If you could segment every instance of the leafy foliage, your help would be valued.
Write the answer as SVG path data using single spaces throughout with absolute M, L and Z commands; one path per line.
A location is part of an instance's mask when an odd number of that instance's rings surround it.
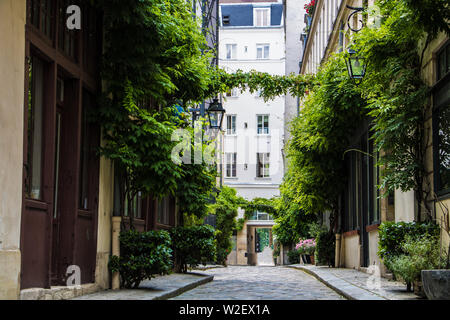
M 401 244 L 401 248 L 404 253 L 400 255 L 392 257 L 390 262 L 391 270 L 397 277 L 401 277 L 406 283 L 411 283 L 421 280 L 421 270 L 430 270 L 442 268 L 445 264 L 445 259 L 440 254 L 438 237 L 427 234 L 420 236 L 410 236 L 409 234 Z
M 188 269 L 188 267 L 193 268 L 200 264 L 206 264 L 215 260 L 216 246 L 214 236 L 214 229 L 208 225 L 201 226 L 193 226 L 185 227 L 181 226 L 170 229 L 170 233 L 172 240 L 172 247 L 175 253 L 175 266 L 177 270 L 186 273 Z
M 439 236 L 439 226 L 433 223 L 400 222 L 391 222 L 384 222 L 380 225 L 379 229 L 378 256 L 382 259 L 388 269 L 392 270 L 392 259 L 401 255 L 406 254 L 402 245 L 407 236 L 414 237 L 419 237 L 426 234 L 433 236 Z
M 316 249 L 317 263 L 320 265 L 326 265 L 334 268 L 335 262 L 335 234 L 327 230 L 322 230 L 318 235 L 316 239 Z
M 300 261 L 300 252 L 299 254 L 298 250 L 289 250 L 287 254 L 289 261 L 290 264 L 298 264 Z
M 236 190 L 223 185 L 218 196 L 215 204 L 211 205 L 211 210 L 216 216 L 216 231 L 215 235 L 217 247 L 217 257 L 216 259 L 217 263 L 225 265 L 228 254 L 231 252 L 232 246 L 231 238 L 236 226 L 236 218 L 238 215 L 238 208 L 241 207 L 247 203 L 245 199 L 237 195 Z
M 310 75 L 299 75 L 291 74 L 286 76 L 272 75 L 264 72 L 260 72 L 253 70 L 246 72 L 239 70 L 232 74 L 228 73 L 222 69 L 216 69 L 211 77 L 209 92 L 209 95 L 217 94 L 219 92 L 226 92 L 233 88 L 239 88 L 242 92 L 248 89 L 250 93 L 253 93 L 260 89 L 260 95 L 265 101 L 270 100 L 282 95 L 289 93 L 294 96 L 303 96 L 305 92 L 314 82 L 314 76 Z
M 179 127 L 187 127 L 187 121 L 171 107 L 176 103 L 187 105 L 200 101 L 209 89 L 210 76 L 214 73 L 209 61 L 210 55 L 207 51 L 206 41 L 197 20 L 193 18 L 190 7 L 185 0 L 132 0 L 128 1 L 100 0 L 96 5 L 103 11 L 104 35 L 105 42 L 102 63 L 102 79 L 105 85 L 104 94 L 98 114 L 104 138 L 101 154 L 114 161 L 115 169 L 121 177 L 121 204 L 123 209 L 126 199 L 131 206 L 133 197 L 140 191 L 144 197 L 150 194 L 158 199 L 171 194 L 179 193 L 182 211 L 202 215 L 205 211 L 205 202 L 212 179 L 211 173 L 205 165 L 184 166 L 178 165 L 172 161 L 171 154 L 176 142 L 171 140 L 174 130 Z M 133 227 L 132 215 L 130 226 Z
M 119 272 L 121 279 L 121 287 L 130 288 L 137 288 L 144 279 L 151 279 L 154 275 L 163 274 L 168 274 L 171 270 L 171 255 L 172 251 L 170 247 L 170 235 L 165 231 L 157 231 L 141 232 L 130 230 L 120 234 L 120 257 L 116 256 L 111 256 L 109 264 L 109 269 L 113 272 Z
M 277 199 L 276 200 L 276 211 L 274 214 L 276 224 L 273 227 L 273 232 L 278 242 L 279 242 L 287 246 L 297 242 L 301 238 L 307 238 L 311 236 L 309 229 L 309 225 L 316 220 L 316 215 L 305 215 L 299 205 L 289 198 L 289 193 L 282 191 L 282 197 Z M 282 188 L 286 186 L 285 184 Z
M 288 172 L 281 187 L 282 195 L 297 205 L 304 215 L 313 215 L 329 210 L 336 215 L 338 208 L 338 199 L 343 189 L 345 178 L 343 162 L 343 155 L 355 127 L 362 118 L 364 102 L 357 87 L 350 81 L 342 55 L 334 55 L 317 73 L 313 89 L 305 99 L 300 114 L 293 122 L 291 128 L 292 139 L 289 144 L 288 154 L 289 160 Z

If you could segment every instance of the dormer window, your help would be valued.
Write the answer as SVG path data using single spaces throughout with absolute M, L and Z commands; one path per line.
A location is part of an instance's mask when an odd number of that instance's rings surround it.
M 265 27 L 270 25 L 270 8 L 255 8 L 254 11 L 254 26 L 259 27 Z
M 228 15 L 224 15 L 222 19 L 222 24 L 225 25 L 229 25 L 230 23 L 230 16 Z

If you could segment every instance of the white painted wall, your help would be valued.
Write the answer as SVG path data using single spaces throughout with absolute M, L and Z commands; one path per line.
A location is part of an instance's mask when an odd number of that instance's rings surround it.
M 285 0 L 285 16 L 284 27 L 285 25 L 286 53 L 285 72 L 287 76 L 292 73 L 299 74 L 299 63 L 302 58 L 303 52 L 303 45 L 301 41 L 301 36 L 306 25 L 305 20 L 306 11 L 303 7 L 310 1 L 306 0 Z M 289 127 L 290 122 L 298 115 L 298 98 L 287 94 L 285 100 L 285 108 L 284 151 L 284 165 L 286 170 L 287 165 L 286 152 L 286 145 L 290 138 Z
M 278 188 L 282 180 L 284 169 L 281 151 L 283 147 L 284 127 L 285 97 L 281 96 L 271 101 L 266 102 L 255 94 L 247 92 L 239 93 L 237 97 L 226 97 L 224 104 L 227 114 L 236 114 L 236 135 L 225 135 L 223 152 L 237 152 L 237 178 L 226 178 L 224 169 L 224 183 L 237 189 L 238 194 L 248 199 L 259 197 L 269 198 L 279 194 Z M 246 27 L 220 28 L 219 47 L 219 66 L 230 72 L 234 72 L 240 69 L 245 72 L 255 70 L 276 75 L 285 75 L 285 37 L 284 26 L 278 27 L 260 28 Z M 256 178 L 257 152 L 270 152 L 270 178 Z M 257 118 L 258 114 L 269 114 L 269 127 L 270 131 L 268 135 L 257 135 Z M 260 60 L 256 59 L 256 44 L 270 44 L 269 59 Z M 226 60 L 226 44 L 237 44 L 237 54 L 235 60 Z M 223 126 L 226 130 L 226 118 Z M 247 122 L 247 129 L 244 127 Z
M 415 215 L 415 211 L 414 204 L 415 206 L 414 191 L 412 190 L 407 192 L 403 192 L 400 190 L 395 190 L 395 221 L 397 222 L 401 221 L 405 222 L 409 222 L 414 221 Z

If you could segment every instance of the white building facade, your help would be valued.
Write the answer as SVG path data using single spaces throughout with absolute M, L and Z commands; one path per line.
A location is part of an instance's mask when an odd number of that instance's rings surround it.
M 226 111 L 223 127 L 225 131 L 223 147 L 223 180 L 225 185 L 235 188 L 239 195 L 249 200 L 256 198 L 271 198 L 279 195 L 279 187 L 283 178 L 284 168 L 282 152 L 284 140 L 284 127 L 285 97 L 281 96 L 266 102 L 257 93 L 241 92 L 237 88 L 225 95 L 223 104 Z M 247 72 L 252 70 L 277 75 L 285 75 L 285 32 L 283 22 L 283 5 L 281 0 L 268 2 L 233 0 L 221 0 L 220 5 L 219 66 L 230 73 L 240 70 Z M 259 252 L 259 243 L 255 238 L 268 237 L 270 245 L 265 247 L 273 249 L 273 240 L 271 230 L 273 223 L 272 218 L 264 213 L 257 213 L 246 223 L 237 238 L 236 257 L 231 259 L 231 264 L 264 264 L 274 263 L 271 254 Z M 238 244 L 242 237 L 242 245 Z M 240 218 L 245 214 L 240 212 Z

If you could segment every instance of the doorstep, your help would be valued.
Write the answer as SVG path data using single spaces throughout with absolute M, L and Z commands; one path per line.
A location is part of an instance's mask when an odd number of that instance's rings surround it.
M 150 280 L 146 280 L 142 282 L 138 289 L 107 290 L 91 294 L 75 297 L 74 300 L 166 300 L 181 294 L 213 280 L 214 276 L 192 273 L 183 274 L 177 273 L 168 275 L 158 276 Z
M 20 291 L 20 300 L 66 300 L 75 298 L 80 296 L 94 293 L 101 290 L 100 286 L 94 283 L 89 284 L 85 284 L 77 286 L 54 286 L 49 289 L 39 288 L 35 288 L 25 289 Z

